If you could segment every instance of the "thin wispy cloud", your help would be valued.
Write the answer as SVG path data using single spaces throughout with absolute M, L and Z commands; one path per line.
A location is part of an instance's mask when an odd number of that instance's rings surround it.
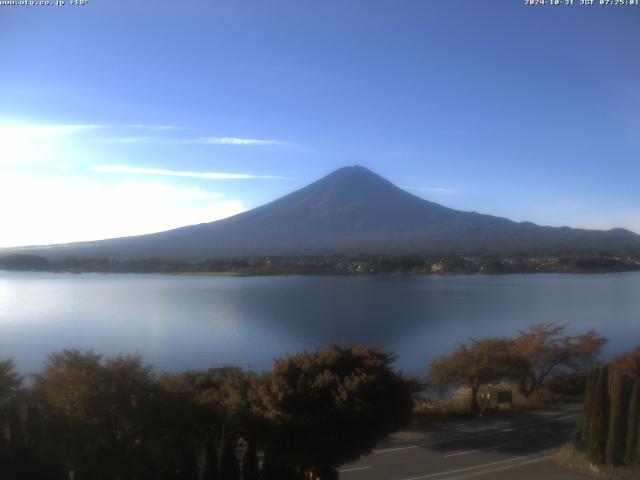
M 104 143 L 132 144 L 155 143 L 165 142 L 170 143 L 160 138 L 147 136 L 132 136 L 130 137 L 120 137 L 104 138 L 100 138 L 94 139 L 95 142 Z
M 275 140 L 229 137 L 206 137 L 204 138 L 194 139 L 194 143 L 200 143 L 222 145 L 249 146 L 277 146 L 288 145 L 288 143 Z
M 92 167 L 92 171 L 98 173 L 121 174 L 146 175 L 178 177 L 194 178 L 212 180 L 239 180 L 262 179 L 272 179 L 285 180 L 292 179 L 292 177 L 269 175 L 259 175 L 243 173 L 210 172 L 179 171 L 160 168 L 151 168 L 120 165 L 105 165 Z
M 277 140 L 230 137 L 209 137 L 181 138 L 157 136 L 130 136 L 126 137 L 95 138 L 95 141 L 103 143 L 138 144 L 154 143 L 169 144 L 188 145 L 192 144 L 209 145 L 244 146 L 288 146 L 292 144 Z
M 440 194 L 459 194 L 459 192 L 451 189 L 439 187 L 431 187 L 409 186 L 399 186 L 402 188 L 408 190 L 419 191 Z
M 126 125 L 118 125 L 108 126 L 111 128 L 136 129 L 144 129 L 148 130 L 157 131 L 178 130 L 184 128 L 180 126 L 168 125 L 132 124 L 128 124 Z
M 4 136 L 13 135 L 26 135 L 40 137 L 51 137 L 72 135 L 92 130 L 101 132 L 100 136 L 93 135 L 91 141 L 114 143 L 161 143 L 184 144 L 201 144 L 243 146 L 287 146 L 291 143 L 273 139 L 213 136 L 179 138 L 174 136 L 164 136 L 160 133 L 186 129 L 181 126 L 161 124 L 143 124 L 139 123 L 123 124 L 104 124 L 100 123 L 83 124 L 67 123 L 53 124 L 33 124 L 0 119 L 0 135 Z M 108 132 L 119 130 L 123 131 L 132 130 L 131 134 L 122 133 L 118 136 L 109 137 L 103 135 Z M 142 133 L 134 134 L 135 131 L 157 132 L 157 135 Z

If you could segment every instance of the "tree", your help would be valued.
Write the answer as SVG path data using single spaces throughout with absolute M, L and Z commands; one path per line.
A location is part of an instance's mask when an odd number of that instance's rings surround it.
M 635 463 L 640 463 L 640 383 L 640 376 L 634 380 L 630 396 L 629 407 L 627 430 L 626 446 L 624 454 L 624 463 L 628 465 Z
M 584 334 L 576 336 L 561 336 L 567 326 L 550 323 L 539 323 L 520 333 L 513 343 L 514 352 L 529 362 L 529 368 L 527 374 L 520 379 L 520 388 L 525 397 L 537 392 L 547 378 L 554 370 L 562 368 L 573 370 L 579 370 L 587 368 L 593 363 L 608 340 L 601 336 L 596 331 L 591 330 Z
M 400 428 L 409 421 L 413 410 L 413 395 L 418 389 L 417 382 L 395 373 L 391 367 L 394 357 L 375 348 L 331 345 L 328 349 L 276 359 L 273 370 L 259 390 L 262 407 L 270 425 L 269 442 L 265 445 L 267 474 L 273 476 L 276 470 L 287 476 L 292 469 L 313 478 L 330 478 L 335 475 L 334 468 L 370 452 L 380 438 Z
M 12 359 L 8 359 L 0 361 L 0 402 L 5 401 L 16 394 L 22 383 L 22 378 L 15 370 L 15 365 Z
M 613 365 L 614 369 L 620 372 L 625 376 L 632 379 L 640 378 L 640 346 L 637 346 L 633 351 L 625 353 L 617 357 L 613 361 Z
M 212 380 L 209 372 L 195 372 L 189 371 L 176 374 L 164 374 L 159 379 L 160 384 L 169 397 L 173 399 L 175 423 L 171 427 L 169 431 L 169 441 L 175 451 L 179 453 L 178 468 L 183 471 L 187 469 L 191 470 L 190 466 L 193 462 L 193 453 L 197 451 L 201 453 L 201 467 L 203 471 L 203 478 L 207 480 L 219 480 L 219 446 L 218 431 L 220 424 L 221 408 L 214 396 L 209 394 L 217 389 L 218 383 Z
M 163 375 L 159 380 L 165 389 L 178 398 L 183 405 L 182 411 L 190 411 L 187 432 L 196 444 L 194 448 L 202 452 L 204 476 L 207 480 L 229 478 L 236 478 L 239 474 L 238 460 L 235 456 L 235 448 L 240 438 L 244 438 L 247 443 L 253 445 L 255 455 L 255 446 L 264 436 L 263 419 L 257 410 L 256 389 L 258 378 L 255 374 L 233 367 L 225 367 L 199 372 L 187 372 L 171 375 Z
M 594 368 L 593 368 L 588 371 L 585 385 L 585 392 L 582 410 L 582 414 L 578 426 L 578 437 L 583 446 L 587 444 L 590 431 L 589 432 L 591 418 L 592 418 L 598 380 L 599 370 Z
M 604 464 L 606 459 L 606 452 L 609 412 L 609 370 L 607 366 L 601 366 L 597 368 L 598 374 L 593 393 L 594 396 L 592 400 L 593 404 L 591 408 L 592 412 L 589 422 L 589 428 L 587 448 L 587 456 L 590 462 L 597 464 Z
M 0 360 L 0 431 L 4 430 L 5 425 L 13 415 L 14 406 L 16 397 L 22 384 L 22 378 L 15 370 L 15 365 L 12 359 Z
M 43 420 L 46 426 L 48 439 L 57 439 L 55 447 L 79 478 L 105 479 L 120 478 L 154 478 L 159 476 L 153 470 L 161 463 L 162 455 L 156 457 L 157 435 L 162 429 L 162 422 L 166 416 L 159 405 L 165 401 L 159 398 L 159 392 L 149 368 L 143 366 L 139 357 L 120 357 L 104 361 L 100 356 L 90 352 L 64 351 L 49 356 L 45 371 L 37 379 L 34 388 L 40 402 Z
M 640 361 L 640 345 L 632 351 L 619 356 L 612 361 L 613 369 L 630 382 L 630 389 L 626 427 L 626 439 L 623 460 L 625 464 L 640 463 Z
M 628 381 L 622 373 L 613 369 L 611 375 L 610 396 L 609 423 L 609 428 L 607 440 L 607 464 L 613 466 L 619 466 L 624 462 L 625 445 L 627 434 L 626 430 L 628 425 L 629 394 Z
M 630 465 L 640 460 L 640 446 L 638 442 L 640 426 L 640 379 L 638 365 L 638 356 L 640 349 L 622 355 L 614 359 L 610 365 L 597 367 L 591 370 L 588 376 L 582 418 L 580 424 L 580 440 L 585 444 L 589 461 L 596 464 L 606 463 L 611 466 Z
M 0 361 L 0 461 L 2 476 L 11 480 L 25 477 L 25 444 L 20 423 L 19 412 L 17 401 L 22 383 L 22 377 L 17 374 L 14 362 L 10 359 Z
M 498 338 L 492 338 L 483 340 L 472 340 L 470 347 L 461 343 L 451 355 L 441 357 L 433 362 L 430 367 L 429 380 L 431 384 L 442 389 L 457 386 L 464 386 L 470 388 L 470 412 L 475 413 L 479 412 L 478 394 L 481 386 L 493 382 L 521 377 L 528 367 L 527 362 L 521 357 L 514 353 L 513 343 L 510 339 Z

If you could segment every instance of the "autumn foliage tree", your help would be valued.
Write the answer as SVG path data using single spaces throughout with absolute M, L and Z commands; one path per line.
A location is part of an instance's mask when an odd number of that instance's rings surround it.
M 567 326 L 550 323 L 539 323 L 520 333 L 513 343 L 513 352 L 527 361 L 529 365 L 528 371 L 519 381 L 520 390 L 526 396 L 536 393 L 551 374 L 559 369 L 578 370 L 586 369 L 593 363 L 608 340 L 592 330 L 577 336 L 562 335 Z
M 637 346 L 634 350 L 623 354 L 615 358 L 613 362 L 613 367 L 627 377 L 633 379 L 640 378 L 640 346 Z
M 35 381 L 34 394 L 39 404 L 40 418 L 44 422 L 48 438 L 57 438 L 54 448 L 76 476 L 94 479 L 124 477 L 149 478 L 155 474 L 148 469 L 155 465 L 149 451 L 141 447 L 151 443 L 151 436 L 161 424 L 158 420 L 164 418 L 161 414 L 159 393 L 149 368 L 144 366 L 139 357 L 120 357 L 103 361 L 101 357 L 91 352 L 64 351 L 49 356 L 45 370 Z
M 265 449 L 265 462 L 269 467 L 267 478 L 283 479 L 290 475 L 307 475 L 303 478 L 332 478 L 338 476 L 333 469 L 339 465 L 356 459 L 370 452 L 380 438 L 398 429 L 410 420 L 413 408 L 413 395 L 418 389 L 417 383 L 394 372 L 392 366 L 394 356 L 374 348 L 334 345 L 325 350 L 306 352 L 276 360 L 273 370 L 261 387 L 259 393 L 265 416 L 269 420 L 271 429 Z
M 240 476 L 234 448 L 241 437 L 249 446 L 247 454 L 254 456 L 245 459 L 252 469 L 257 463 L 256 452 L 257 438 L 261 438 L 263 430 L 255 401 L 256 375 L 237 368 L 230 367 L 213 369 L 202 372 L 189 372 L 162 375 L 159 380 L 164 389 L 180 402 L 179 412 L 186 417 L 179 422 L 188 429 L 185 434 L 190 441 L 187 448 L 200 453 L 200 461 L 204 476 L 208 480 L 225 478 L 231 480 Z
M 430 364 L 429 383 L 441 389 L 457 386 L 463 386 L 470 388 L 470 411 L 475 414 L 480 410 L 478 395 L 480 387 L 489 383 L 518 378 L 522 377 L 528 369 L 528 363 L 515 352 L 513 343 L 510 339 L 498 338 L 492 338 L 483 340 L 472 340 L 469 345 L 460 344 L 452 354 L 441 357 Z

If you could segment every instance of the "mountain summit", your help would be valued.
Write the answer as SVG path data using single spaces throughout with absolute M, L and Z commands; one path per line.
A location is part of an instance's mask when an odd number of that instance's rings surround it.
M 160 233 L 90 242 L 12 250 L 54 257 L 66 256 L 135 258 L 152 257 L 193 259 L 274 255 L 337 254 L 450 254 L 473 255 L 491 254 L 514 255 L 549 255 L 594 253 L 605 254 L 640 253 L 640 236 L 623 229 L 604 231 L 538 226 L 530 222 L 518 223 L 503 218 L 451 209 L 417 197 L 401 189 L 382 177 L 361 166 L 343 167 L 301 189 L 260 207 L 219 221 L 184 227 Z

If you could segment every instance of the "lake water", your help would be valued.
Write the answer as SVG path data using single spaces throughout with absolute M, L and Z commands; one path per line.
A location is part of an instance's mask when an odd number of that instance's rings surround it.
M 13 357 L 22 373 L 40 371 L 47 354 L 64 348 L 89 349 L 108 356 L 124 353 L 137 353 L 159 370 L 173 371 L 231 364 L 258 370 L 270 369 L 274 357 L 345 341 L 380 346 L 398 355 L 396 366 L 409 373 L 422 375 L 433 358 L 451 351 L 460 341 L 491 336 L 510 336 L 538 321 L 568 323 L 570 333 L 595 328 L 611 340 L 604 352 L 605 358 L 640 344 L 640 273 L 593 275 L 418 276 L 414 277 L 366 276 L 207 277 L 124 274 L 61 274 L 0 271 L 0 358 Z

